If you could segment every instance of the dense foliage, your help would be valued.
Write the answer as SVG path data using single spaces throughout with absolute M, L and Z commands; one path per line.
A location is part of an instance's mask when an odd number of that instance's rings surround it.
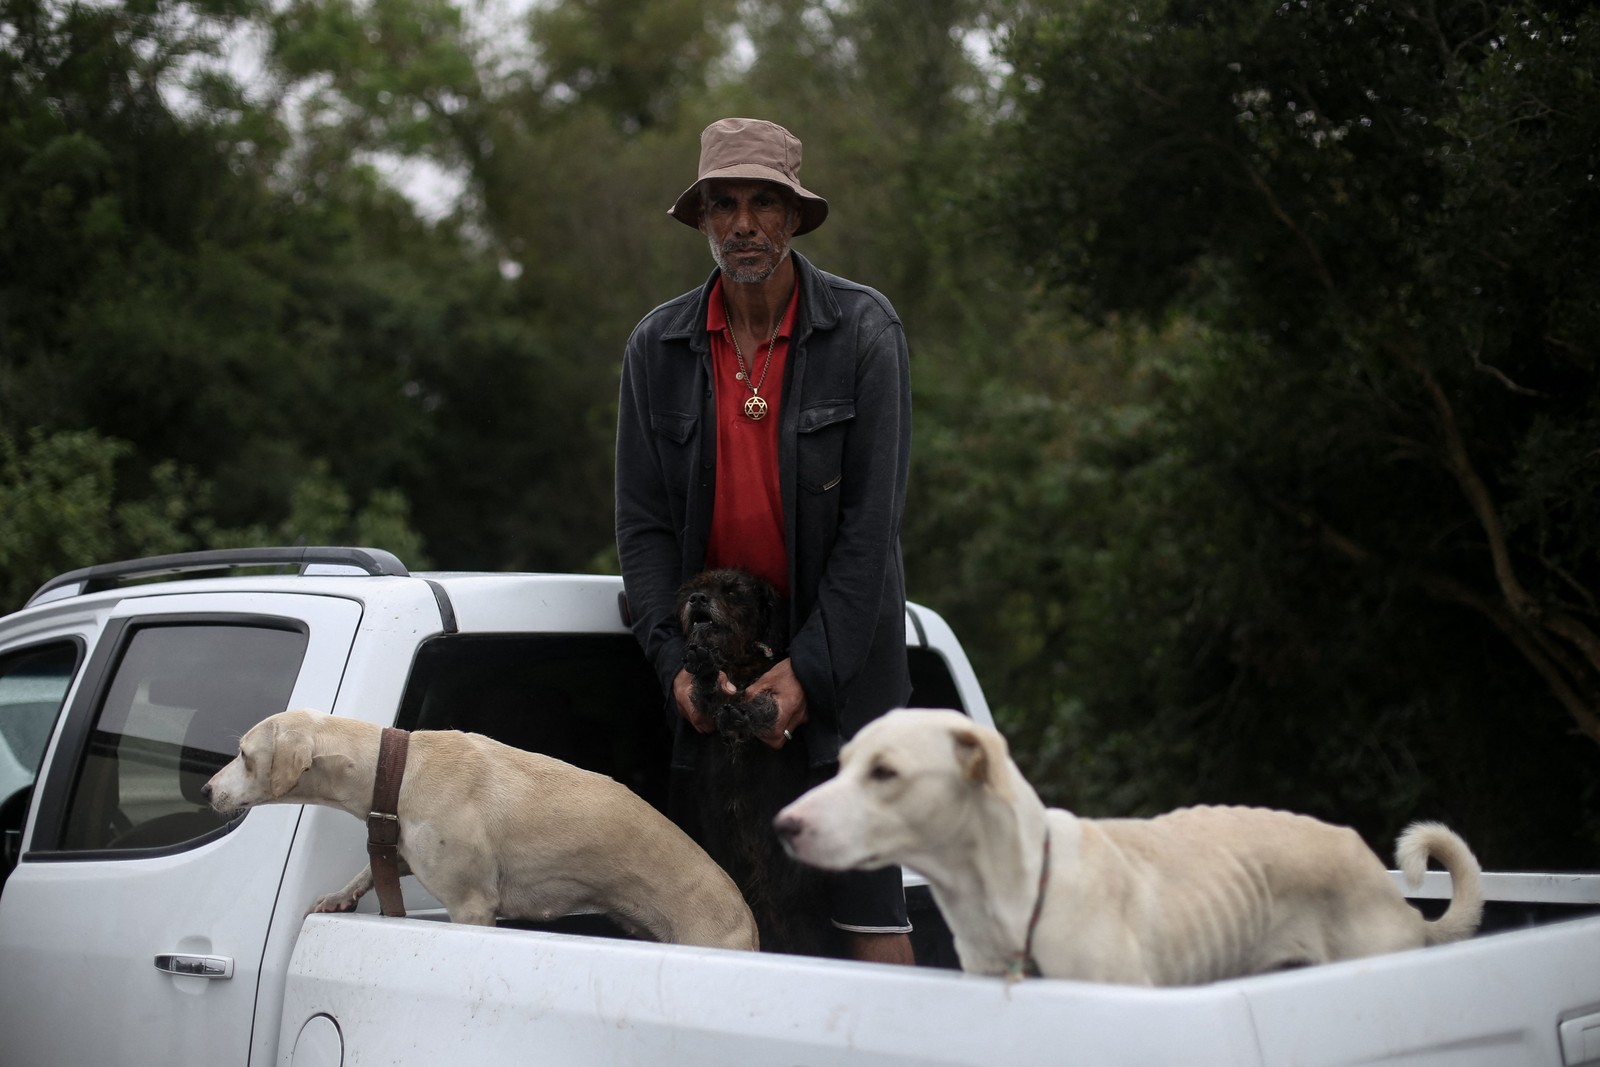
M 1093 757 L 1066 756 L 1061 779 L 1086 783 L 1083 759 L 1140 803 L 1161 806 L 1194 793 L 1306 805 L 1386 829 L 1422 808 L 1476 828 L 1479 846 L 1517 863 L 1592 849 L 1593 747 L 1600 742 L 1600 378 L 1594 342 L 1600 286 L 1600 151 L 1591 133 L 1600 117 L 1600 22 L 1590 4 L 1535 12 L 1463 3 L 1412 6 L 1261 2 L 1221 5 L 1158 1 L 1074 4 L 1019 24 L 1009 43 L 1017 74 L 1002 211 L 1020 254 L 1070 306 L 1096 322 L 1195 323 L 1197 347 L 1177 360 L 1168 351 L 1134 432 L 1091 435 L 1096 447 L 1118 442 L 1118 513 L 1156 512 L 1109 551 L 1124 555 L 1113 580 L 1143 586 L 1112 603 L 1154 613 L 1132 627 L 1149 638 L 1142 672 L 1107 664 L 1090 635 L 1106 617 L 1070 632 L 1065 658 L 1084 709 L 1071 737 L 1094 740 Z M 1074 569 L 1051 602 L 1108 594 L 1102 580 Z M 1041 715 L 1028 721 L 1046 737 L 1074 723 Z
M 619 352 L 639 316 L 707 275 L 704 243 L 663 213 L 694 173 L 698 130 L 720 114 L 764 114 L 801 133 L 807 183 L 831 199 L 830 223 L 798 246 L 821 265 L 877 286 L 897 304 L 912 340 L 917 416 L 913 494 L 904 535 L 913 596 L 945 611 L 967 642 L 1021 762 L 1049 798 L 1095 813 L 1142 812 L 1193 801 L 1277 803 L 1354 824 L 1381 846 L 1411 817 L 1451 821 L 1496 865 L 1596 865 L 1600 718 L 1600 429 L 1594 343 L 1600 304 L 1596 5 L 1565 2 L 1533 11 L 1441 0 L 1423 10 L 1366 3 L 1043 0 L 890 0 L 572 0 L 534 5 L 508 25 L 442 0 L 95 0 L 0 0 L 0 609 L 14 607 L 49 573 L 115 556 L 264 541 L 368 541 L 446 568 L 611 568 L 611 445 Z M 394 188 L 395 164 L 437 167 L 464 190 L 443 212 L 424 212 Z

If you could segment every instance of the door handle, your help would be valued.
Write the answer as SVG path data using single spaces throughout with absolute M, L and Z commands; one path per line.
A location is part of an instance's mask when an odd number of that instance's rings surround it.
M 222 956 L 174 954 L 159 954 L 154 957 L 154 964 L 157 969 L 170 974 L 215 979 L 232 979 L 234 964 L 233 958 Z
M 1584 1016 L 1561 1021 L 1558 1028 L 1564 1067 L 1578 1067 L 1600 1063 L 1600 1012 L 1592 1012 Z

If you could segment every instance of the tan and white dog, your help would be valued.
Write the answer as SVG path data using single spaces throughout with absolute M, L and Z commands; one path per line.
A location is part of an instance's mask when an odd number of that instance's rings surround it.
M 1407 903 L 1380 861 L 1355 832 L 1302 815 L 1245 807 L 1189 807 L 1152 819 L 1088 819 L 1045 806 L 1014 764 L 1002 735 L 952 711 L 901 710 L 868 724 L 842 749 L 839 773 L 781 811 L 774 825 L 798 860 L 828 869 L 866 869 L 897 861 L 923 874 L 951 930 L 964 971 L 986 974 L 1026 974 L 1145 985 L 1192 984 L 1463 939 L 1475 932 L 1482 914 L 1481 868 L 1461 838 L 1438 824 L 1414 823 L 1400 838 L 1397 857 L 1408 882 L 1418 885 L 1430 856 L 1442 862 L 1453 878 L 1453 900 L 1444 915 L 1431 923 Z
M 492 926 L 497 916 L 543 921 L 572 912 L 598 910 L 609 914 L 625 928 L 665 942 L 755 950 L 759 941 L 754 920 L 733 881 L 682 831 L 631 790 L 608 777 L 474 734 L 451 731 L 412 731 L 397 807 L 400 858 L 457 922 Z M 214 809 L 225 814 L 268 803 L 322 804 L 364 820 L 371 809 L 382 727 L 304 709 L 275 714 L 250 729 L 241 740 L 239 755 L 209 780 L 203 791 Z M 317 900 L 312 911 L 350 911 L 373 884 L 369 865 L 342 889 Z

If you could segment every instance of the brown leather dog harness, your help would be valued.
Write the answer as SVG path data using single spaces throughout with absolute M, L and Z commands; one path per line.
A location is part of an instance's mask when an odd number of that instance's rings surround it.
M 382 733 L 371 811 L 367 817 L 369 861 L 374 885 L 379 898 L 381 913 L 386 916 L 402 917 L 406 915 L 400 886 L 397 848 L 400 830 L 397 813 L 398 796 L 407 758 L 409 735 L 407 731 L 387 726 Z

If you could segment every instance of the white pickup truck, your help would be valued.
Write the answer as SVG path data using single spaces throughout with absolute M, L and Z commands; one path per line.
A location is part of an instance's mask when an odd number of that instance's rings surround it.
M 327 807 L 267 806 L 230 821 L 210 813 L 197 792 L 250 724 L 283 707 L 304 706 L 405 728 L 470 728 L 610 774 L 657 803 L 664 793 L 667 737 L 657 685 L 625 626 L 620 580 L 601 576 L 411 573 L 393 555 L 365 548 L 301 548 L 199 553 L 90 568 L 54 579 L 0 626 L 0 1062 L 7 1064 L 585 1064 L 1337 1065 L 1387 1064 L 1571 1067 L 1600 1062 L 1600 876 L 1490 874 L 1487 933 L 1465 943 L 1193 988 L 1151 990 L 1051 980 L 1006 981 L 959 974 L 942 921 L 914 875 L 907 876 L 920 967 L 908 968 L 655 944 L 629 939 L 596 915 L 486 929 L 451 925 L 413 878 L 404 880 L 408 919 L 365 914 L 304 916 L 311 900 L 342 883 L 364 859 L 363 824 Z M 912 604 L 906 624 L 917 703 L 958 708 L 986 722 L 990 714 L 960 644 L 937 614 Z M 1442 879 L 1420 895 L 1447 895 Z

